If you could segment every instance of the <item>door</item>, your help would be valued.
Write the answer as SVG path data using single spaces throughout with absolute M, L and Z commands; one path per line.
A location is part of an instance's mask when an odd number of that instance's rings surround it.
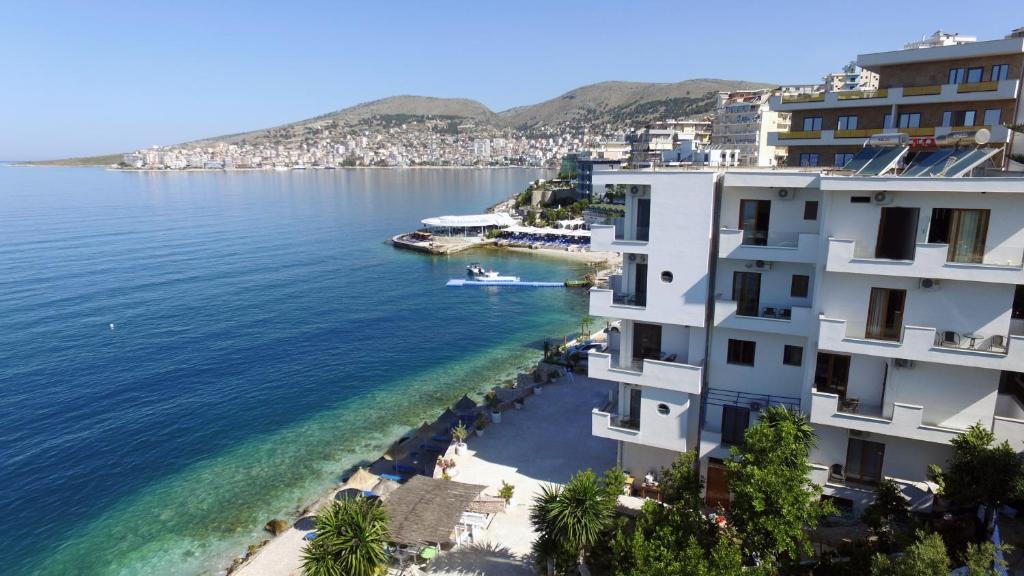
M 761 273 L 747 272 L 734 272 L 733 283 L 733 298 L 737 305 L 737 315 L 758 317 L 760 312 L 759 300 L 761 277 Z
M 743 244 L 750 245 L 767 245 L 768 232 L 771 204 L 770 200 L 741 200 L 740 205 L 739 227 L 743 232 Z
M 634 428 L 639 428 L 641 401 L 641 389 L 637 388 L 630 388 L 629 405 L 629 424 Z
M 634 293 L 636 305 L 639 306 L 646 306 L 647 278 L 647 264 L 636 264 L 635 269 L 635 289 Z
M 899 341 L 901 337 L 906 291 L 893 289 L 879 288 L 872 288 L 870 298 L 865 338 L 872 339 L 894 341 Z
M 990 210 L 984 209 L 955 209 L 951 211 L 949 227 L 949 245 L 947 257 L 947 261 L 951 262 L 979 264 L 983 262 L 989 219 Z
M 710 507 L 720 507 L 728 511 L 730 503 L 730 494 L 728 484 L 727 471 L 723 463 L 720 460 L 712 459 L 708 463 L 706 489 L 706 504 Z
M 656 325 L 641 323 L 634 323 L 633 350 L 633 359 L 636 360 L 647 358 L 659 360 L 661 356 L 661 344 L 662 328 L 660 325 Z
M 915 256 L 916 246 L 917 227 L 919 214 L 919 208 L 893 207 L 882 207 L 875 253 L 876 258 L 899 260 L 913 260 Z
M 651 199 L 642 198 L 637 200 L 636 231 L 636 240 L 641 241 L 649 241 Z
M 837 394 L 841 400 L 845 400 L 846 396 L 850 363 L 850 356 L 829 353 L 819 352 L 817 358 L 814 383 L 817 390 L 826 393 Z

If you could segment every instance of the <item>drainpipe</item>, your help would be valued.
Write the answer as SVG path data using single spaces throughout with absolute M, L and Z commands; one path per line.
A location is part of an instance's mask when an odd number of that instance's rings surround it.
M 699 417 L 696 445 L 698 456 L 695 460 L 694 465 L 699 475 L 701 465 L 700 450 L 701 441 L 706 417 L 706 404 L 708 395 L 710 359 L 715 310 L 715 297 L 717 266 L 719 251 L 720 223 L 720 211 L 724 185 L 724 173 L 716 172 L 713 191 L 713 203 L 711 223 L 712 233 L 708 258 L 708 276 L 705 313 L 705 348 L 703 363 Z

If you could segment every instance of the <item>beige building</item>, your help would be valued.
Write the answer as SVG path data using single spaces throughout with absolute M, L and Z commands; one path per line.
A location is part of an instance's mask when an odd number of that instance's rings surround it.
M 739 165 L 766 167 L 783 163 L 786 153 L 786 148 L 767 145 L 768 132 L 788 131 L 790 126 L 790 113 L 771 111 L 767 103 L 772 92 L 768 90 L 756 90 L 754 91 L 720 92 L 711 131 L 711 147 L 718 149 L 738 149 L 740 154 Z

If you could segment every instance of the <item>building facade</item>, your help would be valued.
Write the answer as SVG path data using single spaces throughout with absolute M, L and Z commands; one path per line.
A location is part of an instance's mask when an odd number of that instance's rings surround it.
M 785 132 L 790 130 L 790 113 L 771 110 L 768 102 L 772 92 L 768 90 L 755 90 L 757 91 L 720 92 L 712 124 L 711 143 L 712 148 L 721 149 L 738 149 L 740 156 L 739 164 L 745 166 L 769 167 L 778 165 L 785 161 L 786 148 L 768 145 L 768 134 L 772 132 Z
M 606 354 L 590 354 L 590 376 L 618 382 L 617 395 L 593 414 L 593 434 L 619 440 L 619 463 L 637 479 L 666 466 L 678 451 L 698 449 L 709 504 L 728 506 L 729 492 L 723 461 L 766 406 L 781 405 L 806 413 L 820 438 L 811 456 L 814 480 L 843 509 L 860 512 L 883 477 L 895 480 L 917 510 L 930 507 L 934 490 L 927 480 L 928 464 L 944 465 L 951 454 L 951 438 L 978 422 L 1022 452 L 1024 442 L 1024 176 L 1006 172 L 994 177 L 855 176 L 791 170 L 734 172 L 618 172 L 596 175 L 594 184 L 629 189 L 623 227 L 594 226 L 593 249 L 623 252 L 623 272 L 608 289 L 591 291 L 590 314 L 622 320 Z
M 998 163 L 1006 162 L 1005 150 L 1015 154 L 1024 152 L 1024 141 L 1005 125 L 1022 122 L 1024 115 L 1021 93 L 1021 72 L 1024 65 L 1024 37 L 1013 35 L 1004 39 L 979 42 L 937 40 L 904 50 L 859 55 L 856 65 L 878 75 L 878 88 L 874 90 L 845 91 L 773 96 L 770 101 L 771 110 L 792 113 L 790 130 L 768 134 L 769 144 L 789 147 L 788 166 L 842 167 L 862 146 L 865 138 L 882 133 L 903 133 L 925 146 L 940 144 L 950 135 L 984 128 L 989 136 L 987 145 L 1006 149 L 995 158 Z

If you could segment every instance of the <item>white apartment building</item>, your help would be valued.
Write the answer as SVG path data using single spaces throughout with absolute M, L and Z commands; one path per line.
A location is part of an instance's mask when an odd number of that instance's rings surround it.
M 842 71 L 829 74 L 824 77 L 824 87 L 826 92 L 840 92 L 869 91 L 878 89 L 879 83 L 879 74 L 853 65 Z
M 781 404 L 807 413 L 820 439 L 812 455 L 813 479 L 842 507 L 858 513 L 873 497 L 873 489 L 883 477 L 895 480 L 917 509 L 929 508 L 933 496 L 926 475 L 928 464 L 944 465 L 951 453 L 950 439 L 978 421 L 1020 451 L 1024 449 L 1024 287 L 1024 178 L 1000 171 L 993 177 L 855 176 L 791 170 L 729 172 L 698 171 L 618 172 L 594 175 L 594 186 L 619 185 L 629 189 L 624 227 L 593 227 L 593 248 L 623 252 L 623 275 L 608 289 L 591 291 L 590 314 L 623 320 L 606 354 L 590 354 L 590 376 L 619 382 L 617 397 L 593 414 L 593 434 L 619 440 L 619 463 L 637 479 L 668 464 L 677 451 L 699 448 L 709 504 L 728 504 L 728 484 L 722 461 L 765 406 Z
M 720 92 L 712 124 L 711 141 L 712 148 L 721 149 L 738 149 L 740 154 L 739 165 L 767 167 L 783 164 L 780 160 L 786 156 L 786 148 L 767 145 L 769 132 L 788 131 L 790 126 L 790 113 L 770 110 L 768 103 L 772 92 L 768 90 L 755 90 L 757 91 Z

